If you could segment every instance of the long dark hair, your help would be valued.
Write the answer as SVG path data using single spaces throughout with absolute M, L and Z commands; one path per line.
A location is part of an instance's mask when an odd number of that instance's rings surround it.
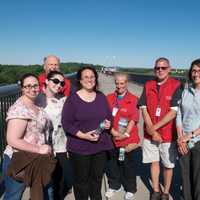
M 93 89 L 95 90 L 93 91 L 98 91 L 98 85 L 99 87 L 98 78 L 98 74 L 96 70 L 95 69 L 95 68 L 89 66 L 85 66 L 87 67 L 84 67 L 80 69 L 79 70 L 77 73 L 76 77 L 77 87 L 78 90 L 83 88 L 82 87 L 82 86 L 80 82 L 82 78 L 82 72 L 85 70 L 89 70 L 93 72 L 95 76 L 95 85 Z

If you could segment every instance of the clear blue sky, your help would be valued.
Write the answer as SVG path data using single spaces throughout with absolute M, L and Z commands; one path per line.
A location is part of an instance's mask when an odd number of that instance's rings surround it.
M 177 67 L 184 67 L 188 68 L 192 60 L 200 57 L 200 1 L 184 0 L 0 0 L 0 64 L 41 64 L 44 56 L 50 54 L 55 54 L 59 56 L 63 62 L 79 62 L 108 65 L 115 65 L 129 67 L 151 67 L 156 58 L 162 56 L 168 57 L 171 61 L 172 66 Z

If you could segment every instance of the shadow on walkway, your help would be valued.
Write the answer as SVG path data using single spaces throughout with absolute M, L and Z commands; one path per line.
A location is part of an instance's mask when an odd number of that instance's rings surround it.
M 140 146 L 139 148 L 135 150 L 135 155 L 134 157 L 136 169 L 136 175 L 139 176 L 146 187 L 149 191 L 150 192 L 152 192 L 152 189 L 150 181 L 150 164 L 143 164 L 142 161 L 142 150 Z M 173 199 L 176 200 L 181 200 L 181 196 L 180 185 L 181 184 L 180 179 L 180 170 L 179 163 L 177 162 L 174 171 L 174 173 L 171 188 L 170 193 Z M 163 168 L 161 164 L 161 176 L 160 181 L 163 186 L 163 175 L 162 177 Z

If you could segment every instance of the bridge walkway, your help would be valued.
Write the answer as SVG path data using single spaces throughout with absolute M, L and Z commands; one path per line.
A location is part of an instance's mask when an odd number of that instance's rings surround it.
M 149 193 L 151 190 L 151 186 L 149 170 L 149 166 L 147 165 L 142 164 L 141 148 L 138 148 L 135 158 L 136 163 L 137 185 L 137 191 L 135 195 L 135 199 L 138 200 L 148 200 L 149 198 Z M 113 77 L 102 74 L 99 75 L 100 90 L 106 94 L 110 93 L 110 92 L 114 91 L 115 87 Z M 173 180 L 173 189 L 170 196 L 170 200 L 179 200 L 180 198 L 180 185 L 178 179 L 179 181 L 179 170 L 175 168 L 175 176 Z M 129 90 L 135 94 L 135 95 L 140 96 L 142 91 L 142 86 L 140 86 L 136 84 L 130 82 L 129 85 Z M 102 194 L 103 200 L 108 200 L 105 196 L 105 192 L 108 188 L 108 186 L 106 177 L 105 175 L 102 184 Z M 121 191 L 112 197 L 110 200 L 123 200 L 124 198 L 124 191 Z M 140 120 L 141 118 L 139 125 L 139 131 L 141 139 L 142 141 L 143 135 L 142 126 L 143 122 L 141 117 Z M 24 193 L 23 198 L 22 200 L 29 200 L 29 192 L 27 188 Z M 74 200 L 74 196 L 72 191 L 72 193 L 66 196 L 65 200 Z

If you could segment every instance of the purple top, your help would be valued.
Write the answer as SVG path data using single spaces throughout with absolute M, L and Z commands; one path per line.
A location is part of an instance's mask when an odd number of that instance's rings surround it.
M 109 130 L 104 130 L 97 142 L 93 142 L 76 137 L 76 134 L 80 129 L 83 133 L 97 129 L 99 125 L 102 121 L 106 119 L 110 120 L 112 119 L 112 115 L 110 110 L 105 96 L 102 93 L 98 92 L 97 93 L 95 100 L 91 102 L 86 102 L 79 97 L 77 93 L 70 96 L 66 101 L 63 108 L 62 115 L 62 124 L 63 128 L 68 135 L 67 146 L 68 151 L 81 154 L 87 155 L 94 154 L 101 151 L 108 150 L 113 148 L 111 137 L 109 134 Z

